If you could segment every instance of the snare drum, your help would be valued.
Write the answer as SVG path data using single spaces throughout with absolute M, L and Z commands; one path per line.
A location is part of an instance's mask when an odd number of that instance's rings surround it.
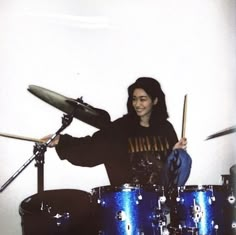
M 188 186 L 178 187 L 177 191 L 176 200 L 173 204 L 173 208 L 171 210 L 171 223 L 174 227 L 183 228 L 197 228 L 199 235 L 227 235 L 227 221 L 229 220 L 229 216 L 226 209 L 227 205 L 227 192 L 224 186 L 216 185 L 212 186 Z M 181 233 L 184 234 L 189 234 L 187 233 Z
M 166 217 L 162 210 L 162 208 L 166 200 L 163 187 L 153 185 L 151 186 L 144 186 L 128 184 L 125 184 L 117 187 L 109 186 L 100 187 L 92 189 L 92 198 L 96 201 L 99 206 L 98 218 L 100 218 L 100 234 L 105 235 L 160 235 L 166 224 Z

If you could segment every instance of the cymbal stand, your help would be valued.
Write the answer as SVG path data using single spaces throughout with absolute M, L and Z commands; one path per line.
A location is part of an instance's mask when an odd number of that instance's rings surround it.
M 45 144 L 42 144 L 36 143 L 33 151 L 36 156 L 35 158 L 36 162 L 35 165 L 37 168 L 37 177 L 38 185 L 37 183 L 38 193 L 45 191 L 44 190 L 44 173 L 45 153 L 47 149 Z
M 37 174 L 38 178 L 38 193 L 43 191 L 44 189 L 44 155 L 50 143 L 65 129 L 70 125 L 73 119 L 75 110 L 70 114 L 64 114 L 62 118 L 62 126 L 57 130 L 55 134 L 53 134 L 51 138 L 46 142 L 42 144 L 36 143 L 34 147 L 33 155 L 15 172 L 3 185 L 0 189 L 0 192 L 4 192 L 2 191 L 7 188 L 7 186 L 24 170 L 35 158 L 36 162 L 35 166 L 36 166 L 38 170 Z

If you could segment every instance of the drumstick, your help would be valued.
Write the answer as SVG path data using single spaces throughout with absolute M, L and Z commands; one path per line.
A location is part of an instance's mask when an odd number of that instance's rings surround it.
M 182 132 L 181 137 L 184 138 L 185 138 L 186 126 L 186 121 L 187 107 L 187 95 L 185 95 L 184 100 L 183 114 L 182 125 Z
M 44 143 L 45 141 L 39 139 L 27 137 L 16 135 L 9 134 L 5 133 L 1 133 L 0 131 L 0 136 L 11 138 L 22 140 L 36 142 L 40 143 Z

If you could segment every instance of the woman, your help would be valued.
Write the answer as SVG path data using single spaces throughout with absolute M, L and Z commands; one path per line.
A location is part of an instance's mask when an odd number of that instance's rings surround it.
M 76 138 L 69 135 L 61 135 L 56 137 L 50 145 L 52 147 L 56 147 L 57 153 L 61 159 L 65 159 L 76 165 L 90 167 L 104 163 L 110 180 L 111 185 L 119 185 L 127 183 L 136 184 L 159 184 L 169 187 L 175 185 L 184 185 L 188 178 L 191 166 L 191 158 L 185 151 L 187 143 L 185 137 L 179 140 L 172 125 L 168 120 L 168 114 L 165 100 L 165 96 L 158 81 L 149 77 L 140 77 L 131 85 L 128 88 L 127 114 L 111 123 L 106 127 L 96 132 L 91 136 Z M 44 140 L 49 138 L 45 136 Z

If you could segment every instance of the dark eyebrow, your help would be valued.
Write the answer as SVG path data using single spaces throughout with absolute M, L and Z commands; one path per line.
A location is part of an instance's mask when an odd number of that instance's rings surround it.
M 145 98 L 149 97 L 145 95 L 143 96 L 134 96 L 133 94 L 133 97 Z

